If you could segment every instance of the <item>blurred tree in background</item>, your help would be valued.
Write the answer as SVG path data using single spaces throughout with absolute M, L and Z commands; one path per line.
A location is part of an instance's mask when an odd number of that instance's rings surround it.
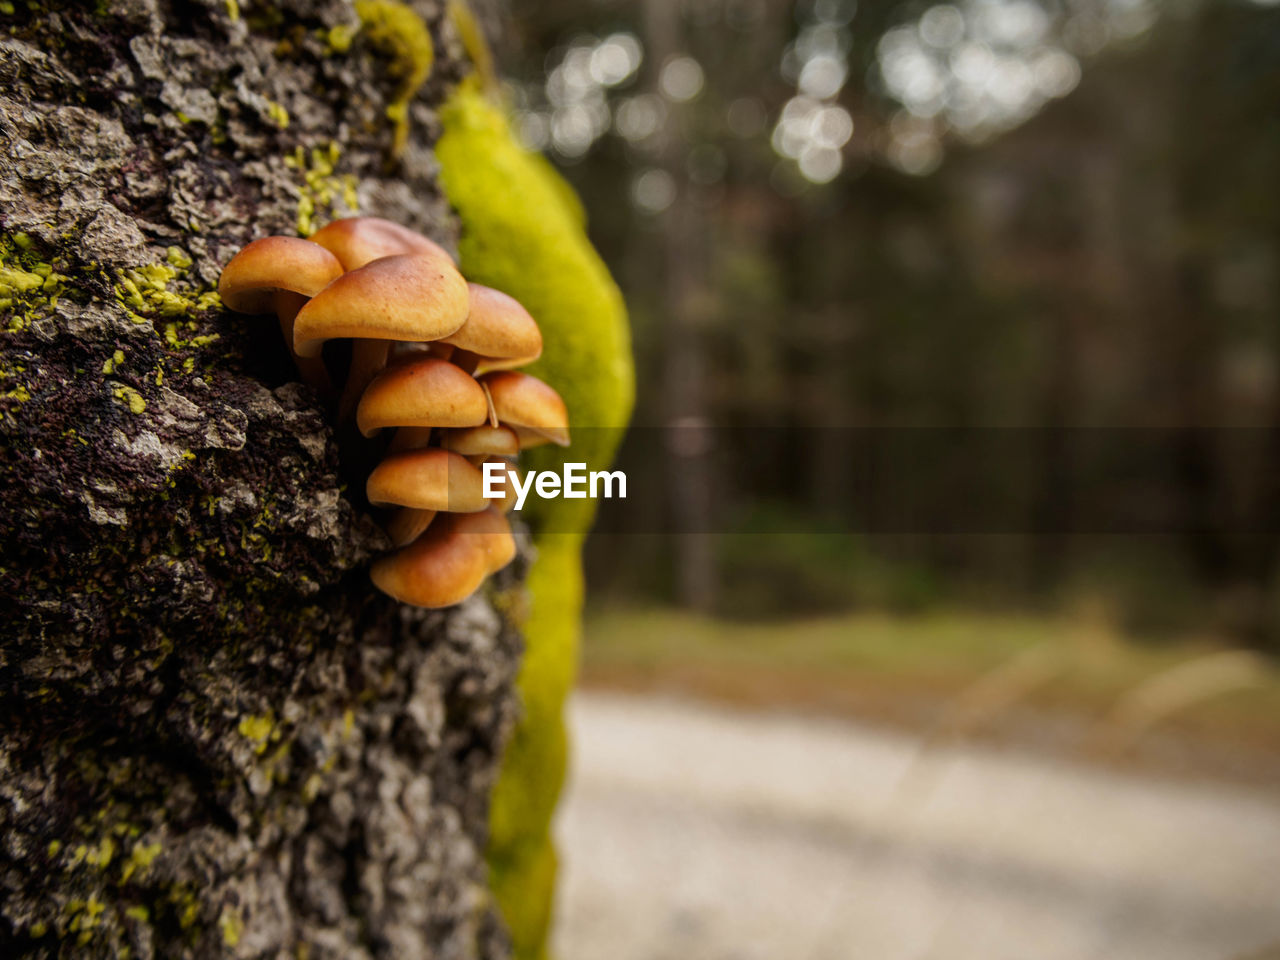
M 559 163 L 584 196 L 594 237 L 626 290 L 635 319 L 641 403 L 623 463 L 636 489 L 666 489 L 665 504 L 636 501 L 608 505 L 590 567 L 607 593 L 746 615 L 788 614 L 860 605 L 915 606 L 944 598 L 1020 604 L 1101 593 L 1138 627 L 1209 622 L 1259 644 L 1280 639 L 1276 583 L 1280 480 L 1280 5 L 1249 0 L 959 0 L 955 3 L 744 0 L 567 0 L 517 9 L 518 34 L 504 54 L 524 139 Z M 935 431 L 915 473 L 869 471 L 868 428 Z M 1000 528 L 955 521 L 974 509 L 974 490 L 1007 490 L 1022 507 L 1018 523 Z M 899 499 L 920 509 L 912 525 L 879 524 L 870 506 Z M 1142 537 L 1097 521 L 1114 515 L 1141 517 Z M 681 537 L 642 537 L 656 529 L 685 531 Z

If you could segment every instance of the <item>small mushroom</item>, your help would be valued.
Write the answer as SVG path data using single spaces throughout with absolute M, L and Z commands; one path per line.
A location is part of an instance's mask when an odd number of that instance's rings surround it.
M 473 427 L 484 423 L 489 411 L 484 392 L 476 380 L 450 362 L 426 357 L 394 365 L 381 372 L 365 390 L 356 412 L 357 425 L 363 435 L 372 436 L 384 427 Z
M 433 608 L 451 606 L 467 598 L 480 586 L 489 571 L 489 559 L 483 547 L 470 538 L 463 537 L 454 523 L 442 522 L 432 524 L 423 535 L 406 547 L 375 562 L 370 571 L 372 581 L 379 590 L 401 602 L 417 606 Z
M 509 427 L 482 425 L 473 427 L 447 430 L 442 433 L 441 446 L 469 458 L 478 457 L 515 457 L 520 449 L 518 436 Z
M 310 237 L 311 241 L 322 246 L 335 255 L 345 271 L 354 270 L 382 257 L 401 254 L 414 254 L 439 257 L 452 262 L 452 258 L 442 247 L 418 233 L 391 221 L 375 217 L 352 217 L 333 221 Z
M 445 272 L 456 272 L 452 258 L 442 247 L 425 237 L 396 223 L 376 217 L 353 217 L 334 221 L 312 235 L 310 240 L 328 249 L 341 263 L 345 271 L 356 270 L 382 257 L 410 254 L 429 257 L 440 261 Z M 339 420 L 347 421 L 369 381 L 386 365 L 390 348 L 396 347 L 396 342 L 383 339 L 357 338 L 352 342 L 352 355 L 342 395 L 339 402 Z
M 459 454 L 437 448 L 424 448 L 391 455 L 384 459 L 371 473 L 366 484 L 366 492 L 369 502 L 376 506 L 397 506 L 454 513 L 469 513 L 485 509 L 490 505 L 483 494 L 483 479 L 479 470 Z
M 568 414 L 563 400 L 552 387 L 535 377 L 521 372 L 504 370 L 486 374 L 478 379 L 491 399 L 493 410 L 499 422 L 512 428 L 520 439 L 522 449 L 550 442 L 562 446 L 569 446 Z
M 504 516 L 491 509 L 482 512 L 442 517 L 428 528 L 424 534 L 408 546 L 375 562 L 371 570 L 372 581 L 381 591 L 404 603 L 431 608 L 450 606 L 467 598 L 478 588 L 487 576 L 505 566 L 515 556 L 515 544 Z
M 385 362 L 387 341 L 432 341 L 455 332 L 467 318 L 469 299 L 466 283 L 449 259 L 436 255 L 400 254 L 377 259 L 338 277 L 301 309 L 294 322 L 294 347 L 301 356 L 318 356 L 326 340 L 341 337 L 354 338 L 353 357 L 345 392 L 346 406 L 340 413 L 341 420 L 347 420 L 367 382 Z M 370 341 L 380 341 L 373 346 L 358 347 Z
M 483 511 L 460 516 L 454 526 L 462 535 L 474 538 L 481 544 L 488 561 L 488 573 L 493 574 L 505 567 L 516 556 L 516 547 L 509 522 L 503 513 L 493 506 Z
M 453 361 L 471 372 L 483 372 L 517 366 L 534 361 L 541 355 L 543 346 L 542 335 L 535 320 L 519 302 L 501 291 L 475 283 L 469 283 L 470 311 L 464 324 L 454 333 L 442 338 L 442 342 L 458 348 Z
M 331 389 L 328 373 L 319 357 L 299 355 L 294 346 L 294 331 L 297 315 L 306 303 L 343 274 L 342 264 L 333 254 L 320 245 L 296 237 L 268 236 L 251 242 L 238 252 L 224 268 L 219 279 L 218 292 L 224 304 L 231 310 L 246 314 L 276 313 L 287 346 L 305 382 L 324 394 Z

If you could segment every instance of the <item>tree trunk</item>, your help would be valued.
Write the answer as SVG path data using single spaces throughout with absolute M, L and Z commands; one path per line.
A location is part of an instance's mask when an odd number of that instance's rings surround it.
M 0 956 L 107 957 L 471 958 L 507 956 L 505 937 L 485 886 L 484 847 L 489 789 L 514 707 L 512 681 L 521 645 L 503 594 L 520 590 L 521 561 L 488 594 L 441 613 L 401 607 L 372 590 L 366 563 L 389 545 L 363 506 L 360 452 L 338 447 L 315 395 L 297 383 L 273 318 L 231 316 L 212 294 L 221 265 L 249 239 L 304 232 L 351 211 L 387 216 L 451 245 L 457 231 L 434 180 L 435 107 L 462 69 L 458 44 L 439 4 L 325 0 L 103 0 L 87 3 L 0 2 L 0 610 Z

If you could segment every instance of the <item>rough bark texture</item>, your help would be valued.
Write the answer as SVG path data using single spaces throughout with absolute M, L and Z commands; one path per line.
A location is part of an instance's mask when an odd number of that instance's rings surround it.
M 352 3 L 126 0 L 57 4 L 17 1 L 0 6 L 0 610 L 0 955 L 100 957 L 502 957 L 508 950 L 485 884 L 483 850 L 488 798 L 503 734 L 511 720 L 519 637 L 505 613 L 520 596 L 521 562 L 485 594 L 443 614 L 402 608 L 371 590 L 364 566 L 388 544 L 357 497 L 371 451 L 337 444 L 314 395 L 296 383 L 273 319 L 230 316 L 211 295 L 220 267 L 243 242 L 268 233 L 292 233 L 352 210 L 391 217 L 450 245 L 457 233 L 433 179 L 434 106 L 460 71 L 461 55 L 436 2 L 411 4 L 432 29 L 436 65 L 408 106 L 407 142 L 396 151 L 398 103 L 413 93 L 423 46 L 394 2 Z

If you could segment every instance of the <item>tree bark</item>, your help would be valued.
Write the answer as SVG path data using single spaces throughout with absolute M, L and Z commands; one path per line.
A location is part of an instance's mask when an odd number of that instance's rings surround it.
M 221 266 L 245 242 L 266 234 L 303 232 L 351 211 L 387 216 L 451 246 L 457 232 L 434 178 L 435 107 L 462 71 L 462 56 L 440 4 L 321 0 L 101 0 L 97 3 L 0 3 L 0 556 L 0 955 L 82 957 L 492 958 L 509 952 L 486 886 L 483 855 L 489 791 L 511 716 L 520 637 L 503 610 L 515 609 L 525 561 L 513 565 L 486 594 L 442 613 L 402 607 L 372 590 L 365 566 L 390 545 L 359 499 L 369 452 L 338 447 L 316 396 L 297 383 L 274 319 L 230 315 L 211 296 Z M 423 25 L 430 26 L 435 66 L 422 82 Z

